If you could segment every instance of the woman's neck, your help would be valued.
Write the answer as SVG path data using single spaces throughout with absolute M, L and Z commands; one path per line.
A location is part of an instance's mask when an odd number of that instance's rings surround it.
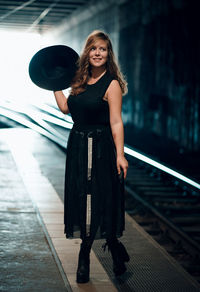
M 103 67 L 96 68 L 96 67 L 91 69 L 91 78 L 93 79 L 97 79 L 101 77 L 105 72 L 106 71 L 106 67 L 105 66 Z

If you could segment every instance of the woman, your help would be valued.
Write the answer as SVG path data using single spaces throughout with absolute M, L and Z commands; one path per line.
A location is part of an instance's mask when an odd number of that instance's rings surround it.
M 116 239 L 122 236 L 124 228 L 124 178 L 126 178 L 128 163 L 124 156 L 124 133 L 121 115 L 122 99 L 122 94 L 126 93 L 126 83 L 121 74 L 114 57 L 111 41 L 105 33 L 100 31 L 94 31 L 88 37 L 82 55 L 80 56 L 78 69 L 71 85 L 71 92 L 68 98 L 65 97 L 62 91 L 55 91 L 54 93 L 58 106 L 62 112 L 66 114 L 71 113 L 74 124 L 69 136 L 67 148 L 67 156 L 65 180 L 65 211 L 64 215 L 65 233 L 67 238 L 81 237 L 82 241 L 79 256 L 77 275 L 77 283 L 85 283 L 89 281 L 89 266 L 90 262 L 89 255 L 94 239 L 102 238 L 106 238 L 106 244 L 111 252 L 113 260 L 113 270 L 116 276 L 123 274 L 126 268 L 124 263 L 128 261 L 129 257 L 123 245 Z

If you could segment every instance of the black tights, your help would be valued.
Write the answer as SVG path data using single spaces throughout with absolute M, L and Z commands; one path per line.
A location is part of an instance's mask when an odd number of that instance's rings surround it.
M 81 245 L 87 248 L 91 249 L 94 239 L 95 238 L 88 237 L 86 237 L 82 239 L 82 241 Z
M 84 247 L 89 249 L 90 250 L 94 241 L 94 237 L 90 238 L 92 237 L 86 237 L 82 239 L 82 241 L 81 245 Z M 116 237 L 113 237 L 106 239 L 106 241 L 108 244 L 109 245 L 116 244 L 114 243 L 118 242 L 117 238 Z

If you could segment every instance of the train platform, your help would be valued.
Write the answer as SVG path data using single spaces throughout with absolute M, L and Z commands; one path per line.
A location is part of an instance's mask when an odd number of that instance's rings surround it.
M 95 240 L 91 254 L 91 270 L 89 283 L 83 284 L 76 284 L 76 273 L 80 239 L 66 239 L 64 234 L 63 215 L 63 196 L 65 161 L 65 153 L 57 146 L 41 135 L 29 129 L 16 128 L 14 129 L 0 129 L 0 208 L 1 256 L 0 291 L 25 291 L 29 292 L 36 291 L 54 292 L 71 291 L 109 292 L 120 291 L 127 292 L 131 291 L 136 292 L 192 292 L 200 291 L 200 285 L 156 242 L 126 213 L 126 230 L 121 240 L 127 248 L 131 259 L 127 265 L 127 272 L 116 280 L 112 271 L 112 262 L 110 253 L 103 251 L 102 246 L 105 240 Z

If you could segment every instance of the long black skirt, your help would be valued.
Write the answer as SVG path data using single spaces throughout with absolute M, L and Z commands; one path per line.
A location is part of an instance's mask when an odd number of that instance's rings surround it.
M 65 232 L 67 238 L 82 238 L 89 237 L 97 239 L 117 237 L 121 237 L 125 226 L 124 195 L 124 181 L 122 173 L 118 175 L 116 164 L 116 151 L 110 126 L 100 126 L 82 127 L 74 125 L 70 133 L 67 146 L 66 159 L 65 186 L 64 214 Z

